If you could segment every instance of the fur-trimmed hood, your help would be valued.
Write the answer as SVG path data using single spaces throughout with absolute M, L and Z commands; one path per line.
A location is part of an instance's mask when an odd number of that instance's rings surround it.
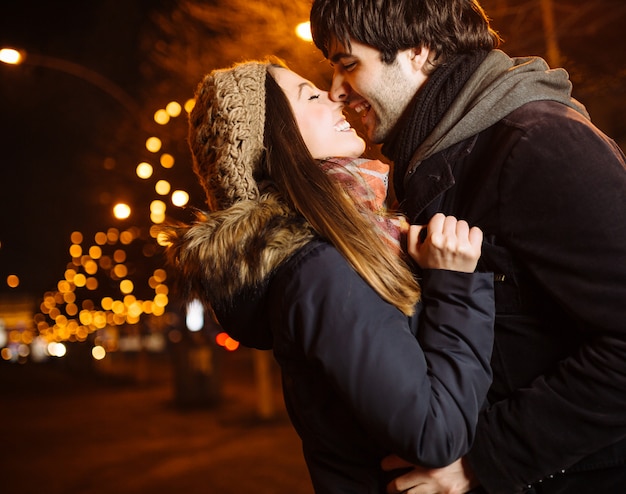
M 263 291 L 273 272 L 294 253 L 314 238 L 315 233 L 303 217 L 294 212 L 276 193 L 267 193 L 257 200 L 242 200 L 225 210 L 199 213 L 196 222 L 188 226 L 168 228 L 167 235 L 171 244 L 168 250 L 169 261 L 178 271 L 182 291 L 185 299 L 197 297 L 216 308 L 231 306 L 234 298 L 241 293 Z

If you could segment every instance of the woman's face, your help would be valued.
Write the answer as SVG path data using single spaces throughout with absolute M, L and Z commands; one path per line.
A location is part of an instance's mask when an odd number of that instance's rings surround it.
M 343 114 L 344 103 L 334 102 L 329 99 L 328 92 L 319 90 L 309 81 L 288 69 L 278 68 L 271 68 L 271 74 L 286 95 L 292 108 L 295 118 L 304 141 L 314 159 L 323 159 L 329 157 L 358 157 L 365 151 L 365 143 L 350 126 Z

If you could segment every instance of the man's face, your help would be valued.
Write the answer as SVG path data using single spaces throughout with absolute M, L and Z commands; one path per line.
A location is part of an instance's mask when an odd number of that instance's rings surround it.
M 361 115 L 361 120 L 368 138 L 372 143 L 380 143 L 384 142 L 417 91 L 427 78 L 423 66 L 428 56 L 428 49 L 411 49 L 399 51 L 391 65 L 384 63 L 378 50 L 362 43 L 351 41 L 351 49 L 334 42 L 330 47 L 328 58 L 334 70 L 330 96 L 334 101 L 341 101 Z

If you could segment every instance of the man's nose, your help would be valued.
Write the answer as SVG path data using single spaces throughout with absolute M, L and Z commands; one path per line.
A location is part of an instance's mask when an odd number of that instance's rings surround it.
M 333 77 L 329 94 L 330 99 L 337 102 L 347 103 L 350 90 L 349 86 L 341 75 L 336 72 L 333 75 Z

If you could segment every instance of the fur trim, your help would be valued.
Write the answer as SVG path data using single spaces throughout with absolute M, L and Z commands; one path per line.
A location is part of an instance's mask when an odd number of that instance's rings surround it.
M 315 233 L 303 217 L 297 214 L 282 201 L 277 194 L 267 194 L 256 200 L 243 200 L 224 210 L 206 213 L 199 213 L 197 221 L 192 225 L 168 229 L 166 234 L 171 243 L 168 249 L 169 260 L 178 270 L 183 293 L 186 299 L 196 296 L 207 301 L 214 307 L 228 306 L 234 297 L 244 291 L 259 291 L 268 282 L 273 272 L 294 253 L 314 238 Z

